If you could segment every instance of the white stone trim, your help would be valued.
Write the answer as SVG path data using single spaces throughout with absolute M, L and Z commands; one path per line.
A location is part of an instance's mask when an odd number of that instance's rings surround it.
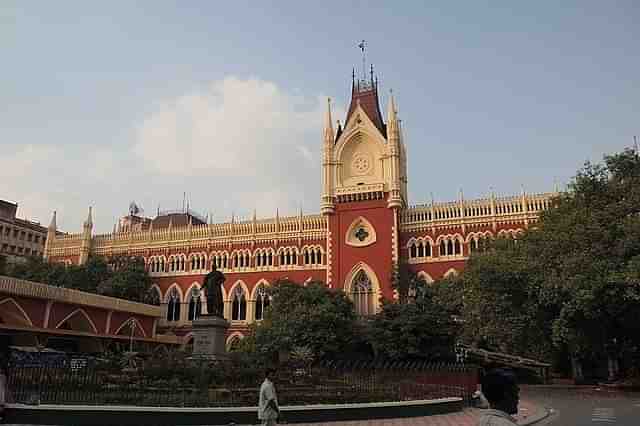
M 377 241 L 377 234 L 375 229 L 371 223 L 363 216 L 359 216 L 351 222 L 345 233 L 344 240 L 347 245 L 354 247 L 365 247 L 369 246 L 373 244 Z M 361 241 L 356 238 L 353 233 L 356 228 L 361 227 L 359 226 L 363 226 L 367 230 L 369 234 L 364 241 Z
M 60 328 L 62 324 L 63 324 L 68 320 L 72 318 L 76 315 L 82 315 L 89 324 L 93 330 L 94 335 L 99 333 L 97 328 L 94 322 L 93 321 L 86 312 L 82 308 L 78 308 L 73 311 L 69 314 L 55 326 L 56 329 Z M 73 330 L 76 331 L 80 331 L 78 330 Z
M 6 303 L 12 303 L 22 315 L 24 319 L 28 326 L 33 326 L 33 323 L 29 316 L 26 312 L 14 298 L 10 297 L 7 298 L 0 301 L 0 306 Z

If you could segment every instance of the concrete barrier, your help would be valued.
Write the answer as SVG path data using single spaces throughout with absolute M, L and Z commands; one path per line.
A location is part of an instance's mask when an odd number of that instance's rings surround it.
M 98 406 L 76 405 L 37 405 L 7 404 L 6 409 L 6 423 L 13 424 L 84 426 L 147 426 L 206 425 L 251 424 L 258 423 L 256 407 L 183 408 L 179 407 Z M 287 423 L 301 423 L 415 417 L 455 412 L 463 409 L 463 399 L 455 397 L 429 400 L 350 404 L 295 406 L 281 406 L 281 413 Z

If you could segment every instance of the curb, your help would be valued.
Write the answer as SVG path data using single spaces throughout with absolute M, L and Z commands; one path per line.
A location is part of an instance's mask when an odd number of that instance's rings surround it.
M 10 424 L 87 426 L 107 426 L 116 424 L 121 426 L 204 425 L 254 424 L 257 419 L 257 407 L 155 407 L 133 406 L 39 405 L 31 406 L 20 404 L 7 404 L 5 421 Z M 429 400 L 384 402 L 374 403 L 339 404 L 296 406 L 281 406 L 282 412 L 288 423 L 317 423 L 377 419 L 395 419 L 427 416 L 441 414 L 446 414 L 463 411 L 463 399 L 458 397 Z

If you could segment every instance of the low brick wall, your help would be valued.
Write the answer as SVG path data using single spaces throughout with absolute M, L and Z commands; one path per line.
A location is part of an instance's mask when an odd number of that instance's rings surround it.
M 206 408 L 99 406 L 75 406 L 43 405 L 33 406 L 18 404 L 9 404 L 6 408 L 6 422 L 18 424 L 79 426 L 108 426 L 112 425 L 127 426 L 152 426 L 203 425 L 254 424 L 258 423 L 256 407 Z M 280 408 L 286 423 L 301 423 L 413 417 L 418 417 L 462 411 L 464 401 L 460 398 L 443 398 L 435 400 L 355 404 L 294 406 L 287 406 Z

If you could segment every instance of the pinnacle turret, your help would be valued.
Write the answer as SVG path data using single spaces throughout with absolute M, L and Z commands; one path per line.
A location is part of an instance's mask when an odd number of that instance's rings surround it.
M 333 127 L 333 122 L 331 112 L 331 99 L 327 97 L 327 109 L 325 114 L 324 127 L 324 140 L 325 144 L 333 144 L 335 140 L 334 132 Z
M 55 211 L 54 210 L 50 224 L 48 228 L 50 230 L 56 231 L 57 229 L 57 212 Z
M 84 227 L 87 228 L 91 228 L 93 227 L 92 216 L 92 208 L 93 207 L 89 206 L 87 219 L 86 220 L 84 223 Z

